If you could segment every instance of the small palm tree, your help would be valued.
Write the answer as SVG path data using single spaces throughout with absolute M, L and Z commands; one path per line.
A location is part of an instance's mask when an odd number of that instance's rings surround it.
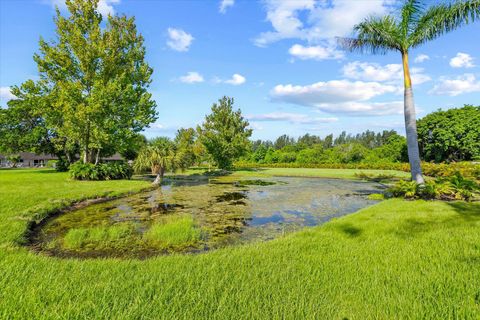
M 389 51 L 397 51 L 401 53 L 402 57 L 404 76 L 404 112 L 409 161 L 411 169 L 412 180 L 423 185 L 424 181 L 422 174 L 418 143 L 415 111 L 408 56 L 409 50 L 415 48 L 424 43 L 434 39 L 447 32 L 474 21 L 480 17 L 480 0 L 459 1 L 448 4 L 444 3 L 431 6 L 427 8 L 418 0 L 406 0 L 400 11 L 398 17 L 388 15 L 381 17 L 370 17 L 354 27 L 357 38 L 338 38 L 339 43 L 345 50 L 385 54 Z
M 179 169 L 185 169 L 186 165 L 184 159 L 185 157 L 178 151 L 176 145 L 168 138 L 164 137 L 160 137 L 149 141 L 147 145 L 139 153 L 133 164 L 135 171 L 140 172 L 150 169 L 152 173 L 156 175 L 156 177 L 153 184 L 159 185 L 163 179 L 164 175 L 166 171 L 175 171 Z

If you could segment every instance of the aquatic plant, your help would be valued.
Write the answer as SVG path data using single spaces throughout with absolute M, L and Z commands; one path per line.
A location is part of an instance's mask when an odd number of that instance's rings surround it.
M 152 243 L 157 247 L 161 249 L 177 248 L 183 248 L 193 246 L 197 244 L 201 238 L 201 231 L 195 226 L 193 218 L 190 216 L 167 216 L 159 222 L 154 223 L 146 233 L 145 231 L 143 238 L 147 241 Z

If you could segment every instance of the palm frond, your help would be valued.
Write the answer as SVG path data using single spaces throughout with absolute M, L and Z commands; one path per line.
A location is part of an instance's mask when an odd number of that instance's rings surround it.
M 384 54 L 389 51 L 396 50 L 401 50 L 401 35 L 399 27 L 392 16 L 386 16 L 382 17 L 372 17 L 368 18 L 363 22 L 355 26 L 353 30 L 357 33 L 357 38 L 337 38 L 337 43 L 344 49 L 353 52 L 380 54 Z
M 424 11 L 424 6 L 421 1 L 417 0 L 407 0 L 401 9 L 401 19 L 399 23 L 402 34 L 404 40 L 408 39 L 409 34 L 413 31 Z
M 430 7 L 419 20 L 415 29 L 412 33 L 409 40 L 409 46 L 414 47 L 436 38 L 443 34 L 456 29 L 463 25 L 473 22 L 480 17 L 480 0 L 469 0 L 465 1 L 458 1 L 448 4 L 440 4 Z

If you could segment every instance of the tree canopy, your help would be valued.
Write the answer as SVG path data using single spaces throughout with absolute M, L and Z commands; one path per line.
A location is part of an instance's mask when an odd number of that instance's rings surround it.
M 67 154 L 81 150 L 83 162 L 94 162 L 101 155 L 106 155 L 125 150 L 132 141 L 138 140 L 137 134 L 156 119 L 155 103 L 148 90 L 153 70 L 145 60 L 145 51 L 143 36 L 137 32 L 134 19 L 123 16 L 109 16 L 105 22 L 97 10 L 98 0 L 65 0 L 70 15 L 64 17 L 56 9 L 56 39 L 51 41 L 40 40 L 38 53 L 33 56 L 38 66 L 40 80 L 34 82 L 30 80 L 18 87 L 13 87 L 12 92 L 18 99 L 10 101 L 8 110 L 2 112 L 2 117 L 7 118 L 10 128 L 4 128 L 4 121 L 0 122 L 3 131 L 10 130 L 12 136 L 17 136 L 26 131 L 30 139 L 18 146 L 19 151 L 29 151 L 36 148 L 37 141 L 49 141 L 57 153 L 63 152 Z M 27 128 L 24 124 L 28 120 L 32 120 Z
M 457 161 L 480 160 L 480 106 L 467 105 L 462 108 L 455 109 L 450 109 L 445 111 L 439 110 L 429 114 L 418 121 L 418 127 L 419 141 L 423 159 L 427 161 L 433 161 L 437 162 L 446 161 Z
M 207 151 L 212 157 L 218 167 L 222 169 L 228 169 L 232 167 L 234 161 L 246 153 L 249 149 L 250 143 L 249 139 L 253 130 L 248 128 L 249 122 L 243 117 L 239 108 L 236 112 L 233 109 L 234 99 L 229 97 L 224 96 L 223 98 L 219 99 L 218 103 L 214 103 L 211 109 L 211 114 L 207 115 L 202 125 L 199 129 L 200 133 L 200 139 Z

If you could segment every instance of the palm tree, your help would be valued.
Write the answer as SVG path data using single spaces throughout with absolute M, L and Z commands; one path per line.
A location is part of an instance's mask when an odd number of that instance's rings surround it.
M 150 169 L 152 173 L 157 176 L 152 184 L 159 185 L 163 179 L 164 175 L 166 171 L 175 171 L 178 169 L 185 169 L 186 165 L 184 159 L 186 158 L 177 149 L 176 145 L 168 138 L 164 137 L 160 137 L 149 141 L 148 143 L 139 153 L 133 164 L 135 171 L 140 172 L 147 169 Z
M 480 0 L 459 1 L 452 3 L 443 3 L 434 5 L 427 8 L 420 1 L 414 0 L 406 0 L 400 10 L 398 16 L 387 15 L 382 17 L 369 17 L 354 27 L 357 38 L 338 38 L 339 44 L 348 51 L 366 52 L 384 54 L 390 51 L 397 51 L 401 53 L 404 73 L 404 112 L 409 162 L 411 169 L 412 180 L 420 184 L 425 183 L 422 174 L 417 135 L 416 119 L 408 56 L 409 50 L 415 48 L 424 43 L 434 39 L 447 32 L 474 21 L 480 17 Z

